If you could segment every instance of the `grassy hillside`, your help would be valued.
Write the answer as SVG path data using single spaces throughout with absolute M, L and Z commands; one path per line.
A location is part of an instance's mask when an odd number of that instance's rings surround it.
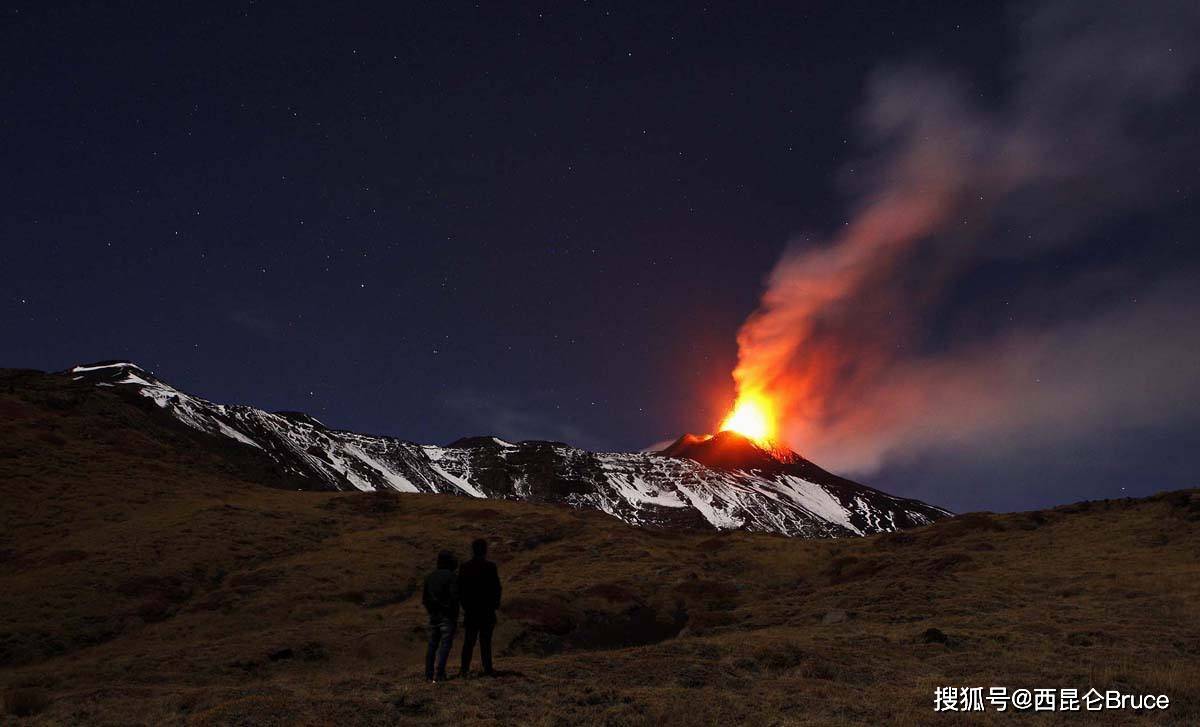
M 634 529 L 597 512 L 444 496 L 299 492 L 262 486 L 268 475 L 240 467 L 234 454 L 114 391 L 79 387 L 38 373 L 0 373 L 0 685 L 6 697 L 0 719 L 42 723 L 351 724 L 418 723 L 647 724 L 959 724 L 966 715 L 933 713 L 935 686 L 1115 688 L 1169 694 L 1173 707 L 1164 714 L 1102 713 L 1108 721 L 1200 723 L 1200 492 L 1175 492 L 1144 500 L 1091 502 L 1036 513 L 966 515 L 923 529 L 857 540 L 805 541 L 765 535 L 659 532 Z M 441 547 L 461 552 L 477 536 L 490 537 L 506 590 L 496 638 L 501 677 L 423 684 L 424 619 L 417 586 Z M 1012 714 L 973 715 L 973 723 L 1008 723 Z M 1055 721 L 1043 712 L 1024 721 Z

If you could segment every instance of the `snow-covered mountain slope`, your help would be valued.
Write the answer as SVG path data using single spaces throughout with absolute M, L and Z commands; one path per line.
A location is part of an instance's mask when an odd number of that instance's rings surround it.
M 710 439 L 686 436 L 661 453 L 594 453 L 557 442 L 533 441 L 509 442 L 493 437 L 466 438 L 447 446 L 421 445 L 397 439 L 330 429 L 309 415 L 293 412 L 271 413 L 248 406 L 217 404 L 178 390 L 131 362 L 104 362 L 76 367 L 63 373 L 77 381 L 124 390 L 148 400 L 184 425 L 213 436 L 213 444 L 241 448 L 243 453 L 268 458 L 289 485 L 301 489 L 381 489 L 561 503 L 599 509 L 634 525 L 751 530 L 812 537 L 861 535 L 926 524 L 950 513 L 915 500 L 895 497 L 833 475 L 789 451 L 765 450 L 728 431 Z

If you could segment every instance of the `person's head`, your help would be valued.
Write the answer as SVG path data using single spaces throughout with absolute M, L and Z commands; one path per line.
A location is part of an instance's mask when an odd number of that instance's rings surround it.
M 474 559 L 484 559 L 486 556 L 488 545 L 486 539 L 480 538 L 475 540 L 471 544 L 471 548 Z
M 457 566 L 457 559 L 451 551 L 447 550 L 442 550 L 437 557 L 437 568 L 440 570 L 454 570 Z

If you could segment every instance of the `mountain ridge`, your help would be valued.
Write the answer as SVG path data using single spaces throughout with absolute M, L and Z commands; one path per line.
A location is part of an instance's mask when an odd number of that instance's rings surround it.
M 926 524 L 947 516 L 950 512 L 918 501 L 890 495 L 829 473 L 789 450 L 768 451 L 729 431 L 708 439 L 686 435 L 665 450 L 653 453 L 591 452 L 560 442 L 536 440 L 510 442 L 491 435 L 464 437 L 445 446 L 422 444 L 394 437 L 369 435 L 330 427 L 302 411 L 268 412 L 251 406 L 218 404 L 183 392 L 132 361 L 110 360 L 76 366 L 58 374 L 87 385 L 131 392 L 181 424 L 237 446 L 244 454 L 271 461 L 287 488 L 372 491 L 383 489 L 555 503 L 600 510 L 629 523 L 644 526 L 750 530 L 808 537 L 833 537 L 891 531 Z

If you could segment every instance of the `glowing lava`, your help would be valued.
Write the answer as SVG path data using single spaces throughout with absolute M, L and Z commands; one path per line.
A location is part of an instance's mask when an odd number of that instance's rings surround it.
M 739 397 L 733 409 L 720 425 L 719 431 L 733 431 L 763 445 L 771 445 L 775 436 L 775 418 L 774 411 L 769 400 L 760 394 L 751 394 L 743 393 Z

